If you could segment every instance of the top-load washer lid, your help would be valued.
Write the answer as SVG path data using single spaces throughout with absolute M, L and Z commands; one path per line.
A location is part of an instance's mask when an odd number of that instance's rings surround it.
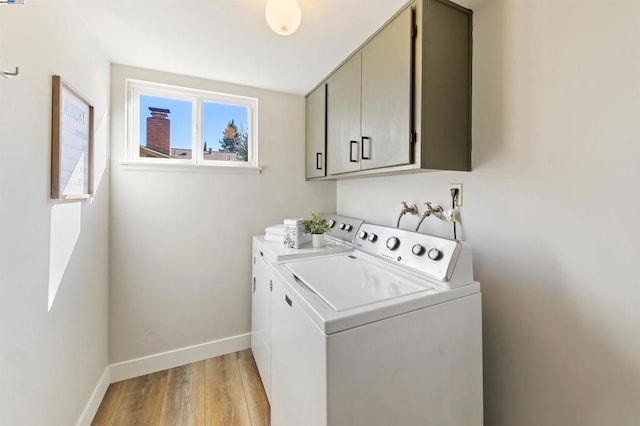
M 321 298 L 336 311 L 342 311 L 433 289 L 426 282 L 401 271 L 393 271 L 378 262 L 369 260 L 356 255 L 344 255 L 333 256 L 309 259 L 287 263 L 283 266 L 292 273 L 298 282 L 309 289 Z

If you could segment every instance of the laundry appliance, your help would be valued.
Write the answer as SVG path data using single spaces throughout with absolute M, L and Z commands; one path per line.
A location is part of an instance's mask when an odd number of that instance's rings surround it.
M 301 246 L 301 248 L 288 248 L 281 242 L 267 241 L 263 235 L 253 236 L 252 271 L 252 295 L 251 346 L 255 361 L 269 400 L 271 396 L 270 376 L 271 364 L 270 348 L 271 296 L 273 289 L 273 281 L 270 263 L 290 260 L 322 256 L 353 251 L 353 241 L 357 231 L 363 220 L 339 215 L 321 213 L 331 229 L 325 234 L 325 243 L 324 247 L 312 248 L 310 242 Z
M 481 302 L 480 284 L 473 279 L 471 247 L 466 243 L 363 222 L 359 228 L 350 252 L 295 259 L 281 259 L 269 268 L 272 291 L 270 295 L 270 394 L 272 425 L 364 426 L 415 425 L 480 426 L 483 421 Z

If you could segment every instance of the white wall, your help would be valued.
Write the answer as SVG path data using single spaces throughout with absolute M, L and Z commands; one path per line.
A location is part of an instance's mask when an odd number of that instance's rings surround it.
M 636 186 L 640 179 L 640 97 L 639 2 L 585 0 L 503 1 L 473 1 L 474 13 L 473 171 L 469 173 L 446 172 L 344 181 L 338 183 L 338 212 L 393 225 L 402 201 L 448 201 L 448 183 L 464 183 L 463 233 L 474 249 L 476 278 L 482 282 L 486 424 L 493 426 L 534 425 L 637 425 L 640 418 L 640 329 L 638 247 L 640 227 L 636 218 L 640 203 Z M 424 230 L 441 233 L 447 230 L 430 217 Z M 416 225 L 412 217 L 403 223 Z
M 112 167 L 110 333 L 110 363 L 119 362 L 247 333 L 250 329 L 251 235 L 263 233 L 266 226 L 281 222 L 284 217 L 308 216 L 310 210 L 335 211 L 335 182 L 304 182 L 304 97 L 115 65 L 112 69 Z M 132 78 L 256 97 L 259 103 L 259 162 L 264 169 L 262 174 L 244 174 L 207 171 L 181 172 L 132 170 L 120 164 L 125 157 L 125 78 Z
M 74 425 L 107 365 L 108 346 L 108 236 L 109 180 L 106 172 L 110 63 L 73 17 L 61 13 L 54 3 L 33 1 L 23 6 L 0 6 L 0 67 L 11 70 L 14 65 L 20 66 L 20 75 L 10 80 L 0 79 L 0 423 L 4 425 Z M 50 200 L 51 76 L 57 74 L 94 103 L 96 134 L 96 196 L 90 201 L 64 203 Z M 50 310 L 48 301 L 50 290 L 53 298 Z

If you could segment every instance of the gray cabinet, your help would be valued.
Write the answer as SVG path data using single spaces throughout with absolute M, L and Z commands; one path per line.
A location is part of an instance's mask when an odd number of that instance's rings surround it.
M 339 68 L 327 81 L 327 171 L 329 175 L 333 175 L 360 170 L 360 148 L 361 133 L 360 129 L 361 113 L 361 55 L 359 51 Z
M 333 175 L 411 163 L 410 147 L 412 107 L 412 65 L 413 48 L 412 25 L 413 9 L 406 9 L 357 52 L 327 80 L 328 93 L 327 110 L 327 138 L 328 174 Z
M 417 62 L 416 67 L 419 78 L 416 93 L 417 98 L 420 102 L 418 128 L 417 163 L 421 168 L 430 169 L 471 171 L 471 92 L 472 70 L 472 11 L 447 0 L 423 0 L 419 9 L 418 30 L 418 52 L 421 57 Z
M 325 83 L 306 96 L 306 178 L 309 179 L 322 177 L 326 176 L 326 111 L 327 107 L 326 102 L 327 97 L 326 92 L 327 88 Z
M 325 80 L 320 87 L 326 87 L 326 177 L 334 179 L 379 174 L 401 173 L 423 170 L 471 170 L 471 81 L 472 11 L 447 0 L 418 0 L 398 12 L 389 22 Z M 307 151 L 307 162 L 313 154 Z
M 362 72 L 361 169 L 366 170 L 408 164 L 412 161 L 411 150 L 412 116 L 413 112 L 412 101 L 412 69 L 413 53 L 412 20 L 413 9 L 406 9 L 362 48 Z

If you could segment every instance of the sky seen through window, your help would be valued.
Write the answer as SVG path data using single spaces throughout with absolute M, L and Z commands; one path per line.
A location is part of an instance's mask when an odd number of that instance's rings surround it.
M 149 107 L 161 108 L 170 110 L 168 117 L 171 122 L 171 148 L 191 149 L 192 131 L 192 102 L 154 96 L 140 95 L 140 108 L 139 139 L 142 146 L 146 145 L 147 130 L 146 121 L 150 114 Z M 207 147 L 215 151 L 220 149 L 219 141 L 223 138 L 223 132 L 232 118 L 240 129 L 248 130 L 248 107 L 231 105 L 205 101 L 203 105 L 203 132 Z

